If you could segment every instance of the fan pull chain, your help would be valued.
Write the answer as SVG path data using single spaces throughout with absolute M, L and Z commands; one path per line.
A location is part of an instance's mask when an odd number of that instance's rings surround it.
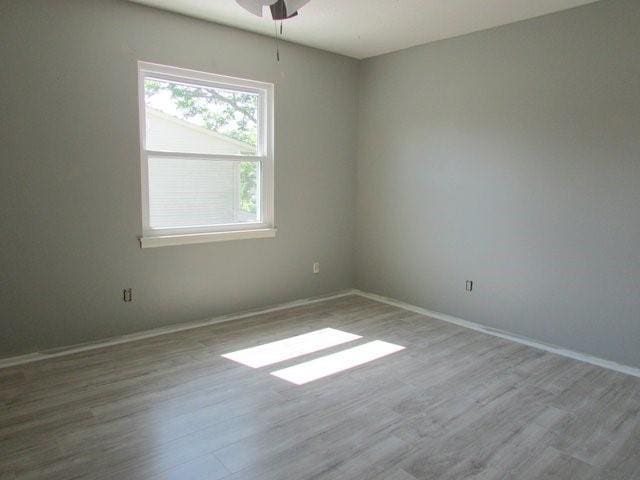
M 276 55 L 277 61 L 279 64 L 280 60 L 279 41 L 278 34 L 277 21 L 274 20 L 274 29 L 275 29 L 274 33 L 274 37 L 276 49 Z M 281 25 L 281 30 L 282 28 L 282 23 Z
M 280 37 L 283 37 L 283 23 L 281 20 L 280 25 L 279 33 L 278 31 L 277 20 L 274 20 L 275 33 L 274 35 L 276 47 L 276 56 L 278 64 L 280 62 L 280 58 L 279 41 Z

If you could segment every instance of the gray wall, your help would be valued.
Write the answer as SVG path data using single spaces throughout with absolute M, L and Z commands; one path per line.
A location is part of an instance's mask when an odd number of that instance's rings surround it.
M 636 0 L 606 0 L 569 11 L 374 58 L 362 63 L 358 169 L 357 287 L 462 318 L 634 366 L 640 366 L 640 3 Z M 465 279 L 476 281 L 474 293 L 465 293 Z
M 0 0 L 0 221 L 0 357 L 108 337 L 352 287 L 362 288 L 483 324 L 640 367 L 640 28 L 640 3 L 634 0 L 606 0 L 573 10 L 367 60 L 362 62 L 290 44 L 283 45 L 281 64 L 274 63 L 274 43 L 267 38 L 115 0 Z M 276 240 L 258 240 L 141 250 L 136 239 L 141 229 L 136 63 L 139 59 L 276 83 L 276 212 L 279 231 Z M 124 305 L 120 294 L 123 287 L 134 287 L 135 302 Z M 466 278 L 477 282 L 473 294 L 463 291 Z M 310 273 L 314 260 L 322 262 L 321 276 Z
M 0 192 L 2 229 L 0 235 L 0 357 L 138 331 L 352 287 L 354 282 L 353 238 L 358 63 L 352 59 L 284 43 L 281 64 L 276 64 L 272 39 L 116 0 L 0 0 Z M 136 63 L 138 59 L 276 83 L 276 218 L 279 231 L 275 240 L 257 240 L 140 250 L 137 239 L 141 229 L 137 83 Z M 124 304 L 120 295 L 123 287 L 134 287 L 134 303 Z M 321 261 L 322 273 L 316 277 L 311 273 L 313 260 Z

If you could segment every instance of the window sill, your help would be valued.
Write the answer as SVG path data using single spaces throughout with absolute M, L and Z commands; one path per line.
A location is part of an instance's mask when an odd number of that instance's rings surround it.
M 148 236 L 139 238 L 141 249 L 160 247 L 206 243 L 215 242 L 237 240 L 267 238 L 274 238 L 277 232 L 277 228 L 265 228 L 263 229 L 245 230 L 203 233 L 177 235 L 155 236 Z

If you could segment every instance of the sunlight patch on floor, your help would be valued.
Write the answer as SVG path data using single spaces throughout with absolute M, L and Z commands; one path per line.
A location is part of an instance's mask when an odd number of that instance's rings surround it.
M 253 368 L 259 368 L 315 352 L 362 338 L 357 335 L 331 328 L 327 328 L 274 342 L 225 354 L 221 356 Z
M 288 381 L 297 385 L 302 385 L 310 382 L 372 361 L 394 353 L 403 350 L 405 347 L 377 340 L 309 361 L 284 369 L 272 372 L 271 374 Z

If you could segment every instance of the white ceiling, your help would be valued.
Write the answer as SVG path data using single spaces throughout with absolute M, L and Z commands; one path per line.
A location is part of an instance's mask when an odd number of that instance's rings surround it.
M 594 2 L 596 0 L 312 0 L 309 4 L 302 8 L 298 17 L 286 21 L 284 28 L 285 40 L 330 51 L 361 59 L 426 43 L 514 22 Z M 256 17 L 240 8 L 234 0 L 130 0 L 136 2 L 267 35 L 273 35 L 274 25 L 268 14 L 263 18 Z

